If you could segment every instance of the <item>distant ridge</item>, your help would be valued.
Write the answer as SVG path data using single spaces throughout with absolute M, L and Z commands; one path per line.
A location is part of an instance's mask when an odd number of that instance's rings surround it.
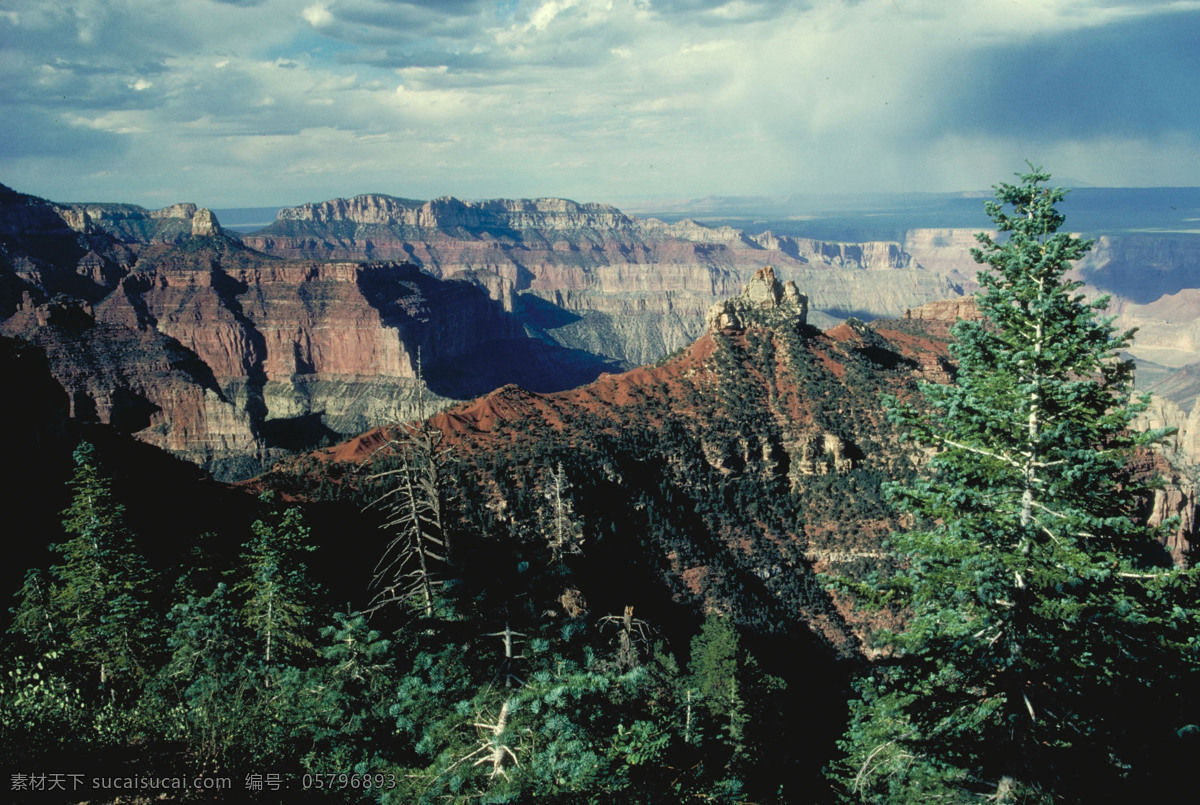
M 842 240 L 898 239 L 906 229 L 981 227 L 983 221 L 982 202 L 993 197 L 990 190 L 941 193 L 796 194 L 785 196 L 713 196 L 685 201 L 629 205 L 629 210 L 639 215 L 651 215 L 668 221 L 687 216 L 714 225 L 728 224 L 742 226 L 752 233 L 764 228 L 783 234 Z M 1125 188 L 1073 187 L 1063 206 L 1071 229 L 1091 235 L 1145 232 L 1200 234 L 1200 187 Z M 1070 181 L 1058 181 L 1057 185 L 1072 187 Z

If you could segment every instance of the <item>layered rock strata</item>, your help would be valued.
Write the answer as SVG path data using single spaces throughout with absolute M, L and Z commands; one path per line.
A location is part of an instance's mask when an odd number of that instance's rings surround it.
M 366 195 L 281 210 L 274 226 L 244 237 L 247 244 L 276 256 L 311 259 L 409 259 L 434 276 L 469 278 L 520 319 L 532 333 L 563 348 L 597 353 L 626 367 L 648 363 L 693 341 L 704 332 L 706 312 L 715 301 L 737 294 L 763 264 L 772 264 L 780 276 L 806 288 L 817 323 L 829 325 L 851 314 L 866 318 L 895 315 L 932 298 L 948 298 L 964 293 L 958 283 L 920 268 L 898 243 L 835 243 L 763 233 L 754 236 L 730 227 L 709 228 L 688 220 L 673 223 L 627 216 L 612 206 L 555 199 L 467 202 L 446 198 L 423 202 L 378 195 Z
M 64 391 L 71 419 L 106 424 L 227 477 L 256 471 L 283 447 L 302 447 L 323 436 L 347 435 L 435 410 L 445 402 L 418 379 L 422 363 L 429 379 L 491 345 L 523 337 L 512 317 L 474 283 L 441 281 L 406 263 L 287 261 L 262 255 L 225 236 L 212 212 L 181 204 L 155 215 L 115 205 L 56 205 L 6 190 L 0 197 L 0 332 L 42 349 L 50 375 Z M 156 219 L 188 233 L 177 242 L 148 240 L 123 243 L 98 222 L 119 221 L 128 233 Z
M 1122 330 L 1137 329 L 1137 337 L 1129 351 L 1140 360 L 1174 370 L 1196 362 L 1200 354 L 1200 237 L 1180 233 L 1135 233 L 1101 234 L 1073 272 L 1073 277 L 1086 283 L 1084 293 L 1093 299 L 1105 295 L 1110 297 L 1109 312 L 1117 317 L 1115 325 Z M 977 243 L 974 229 L 922 229 L 908 231 L 902 247 L 919 265 L 970 292 L 976 287 L 974 280 L 979 269 L 969 252 Z

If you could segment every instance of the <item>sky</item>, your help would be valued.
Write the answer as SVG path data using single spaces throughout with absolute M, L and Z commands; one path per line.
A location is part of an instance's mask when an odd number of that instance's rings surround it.
M 559 197 L 622 204 L 716 196 L 973 191 L 1008 180 L 1030 160 L 1073 186 L 1200 186 L 1200 0 L 328 0 L 0 0 L 0 184 L 57 201 L 124 201 L 155 208 L 186 200 L 214 208 L 289 205 L 373 192 L 418 199 Z

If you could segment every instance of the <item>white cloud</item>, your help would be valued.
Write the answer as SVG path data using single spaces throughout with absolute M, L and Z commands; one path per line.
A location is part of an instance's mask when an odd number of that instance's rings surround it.
M 560 12 L 574 5 L 576 0 L 547 0 L 531 15 L 527 28 L 533 28 L 539 31 L 544 30 Z
M 332 23 L 334 18 L 327 6 L 323 5 L 317 4 L 305 8 L 302 13 L 303 18 L 314 28 L 320 28 L 328 26 Z
M 125 135 L 142 134 L 147 131 L 142 115 L 138 113 L 126 112 L 110 112 L 91 116 L 71 114 L 66 117 L 71 126 Z

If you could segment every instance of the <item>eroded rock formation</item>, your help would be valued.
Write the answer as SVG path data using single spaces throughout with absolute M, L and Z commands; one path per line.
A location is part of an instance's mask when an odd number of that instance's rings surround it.
M 847 316 L 893 316 L 930 299 L 961 295 L 961 285 L 919 267 L 897 242 L 837 243 L 765 234 L 751 235 L 731 227 L 710 228 L 688 220 L 673 223 L 627 216 L 611 206 L 554 199 L 472 202 L 446 198 L 423 202 L 378 195 L 367 195 L 282 210 L 276 224 L 245 237 L 246 244 L 280 257 L 312 259 L 406 259 L 441 278 L 461 277 L 476 283 L 539 336 L 564 348 L 599 353 L 625 367 L 649 363 L 693 341 L 705 331 L 705 315 L 714 302 L 737 294 L 763 264 L 773 264 L 780 277 L 805 287 L 815 314 L 825 326 Z
M 786 320 L 796 327 L 802 327 L 806 324 L 808 304 L 807 296 L 800 294 L 794 282 L 780 283 L 772 266 L 766 266 L 755 273 L 740 296 L 719 302 L 711 307 L 706 317 L 706 327 L 710 331 L 740 330 L 753 323 L 765 324 Z
M 482 347 L 522 336 L 511 316 L 471 282 L 441 282 L 410 264 L 278 260 L 251 250 L 224 234 L 212 212 L 182 204 L 157 213 L 122 206 L 56 205 L 9 191 L 0 201 L 0 230 L 5 256 L 0 268 L 0 332 L 37 346 L 46 352 L 48 369 L 67 394 L 69 416 L 81 421 L 104 423 L 226 476 L 255 471 L 282 447 L 300 447 L 324 436 L 350 435 L 379 424 L 432 412 L 442 402 L 417 380 L 419 360 L 430 377 L 476 355 Z M 167 221 L 185 237 L 121 243 L 100 221 L 128 234 L 152 221 Z

